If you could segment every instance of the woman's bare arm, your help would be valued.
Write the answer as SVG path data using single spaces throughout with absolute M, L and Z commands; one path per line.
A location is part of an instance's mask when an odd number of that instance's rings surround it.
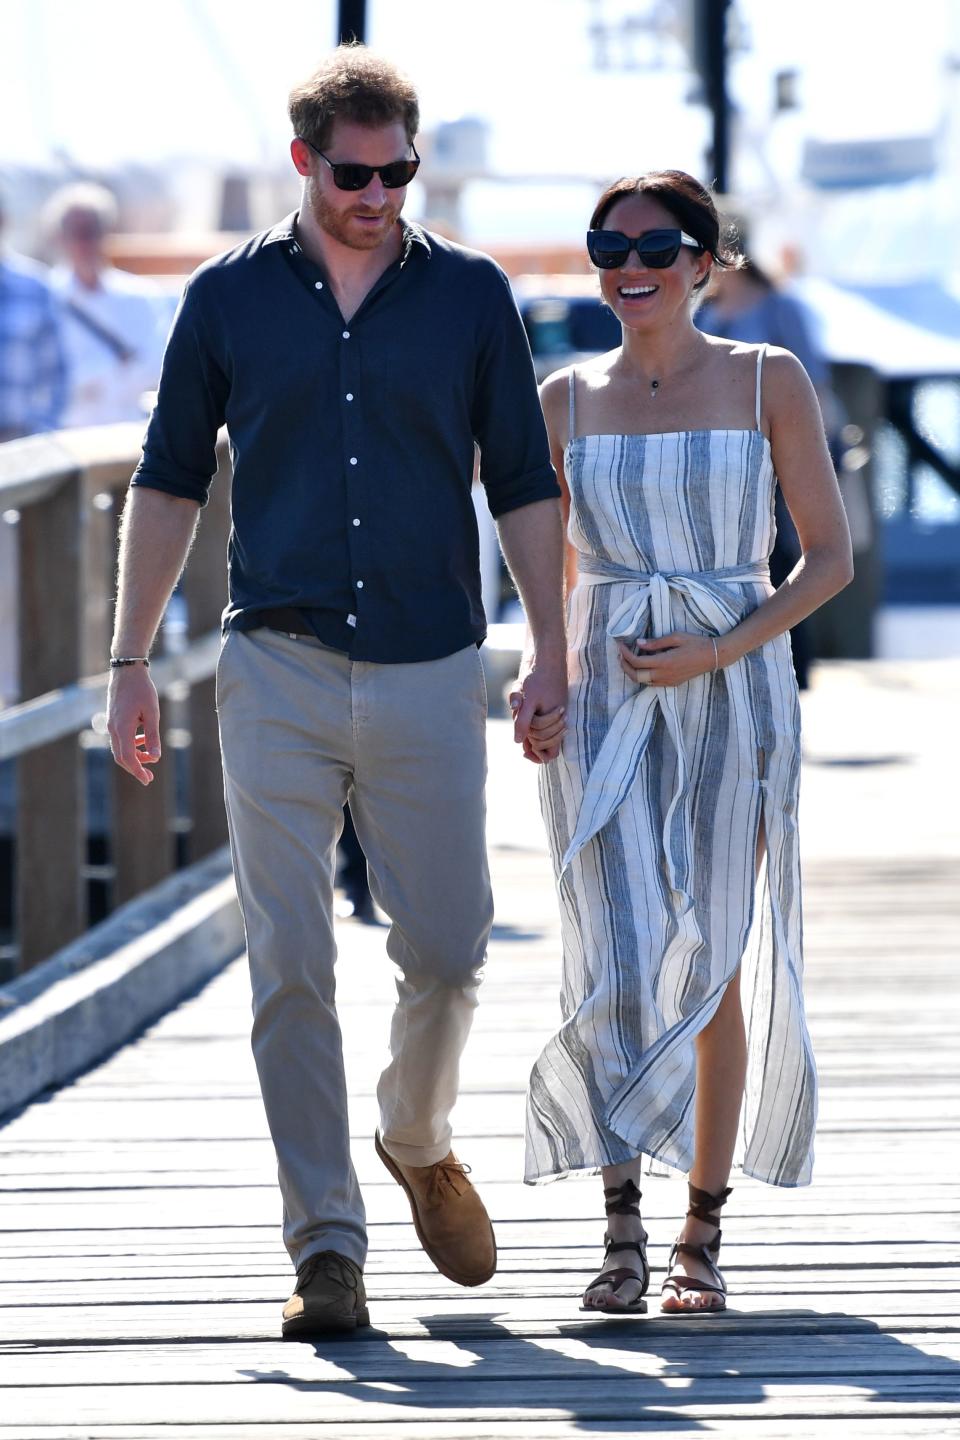
M 801 556 L 793 570 L 774 595 L 718 642 L 721 664 L 727 664 L 800 622 L 848 584 L 853 576 L 853 561 L 848 526 L 832 461 L 829 454 L 819 403 L 813 386 L 801 364 L 787 351 L 770 349 L 764 368 L 764 411 L 770 423 L 770 440 L 775 470 L 801 545 Z
M 636 644 L 636 653 L 620 643 L 620 664 L 628 676 L 642 684 L 675 685 L 720 666 L 729 665 L 806 618 L 851 581 L 854 572 L 849 532 L 834 468 L 829 454 L 817 394 L 800 362 L 790 352 L 769 348 L 763 372 L 764 412 L 770 426 L 770 441 L 775 469 L 801 544 L 801 558 L 779 589 L 730 631 L 714 640 L 700 635 L 676 634 Z

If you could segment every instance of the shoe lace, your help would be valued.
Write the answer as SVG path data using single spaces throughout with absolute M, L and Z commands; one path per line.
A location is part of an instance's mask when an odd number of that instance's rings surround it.
M 435 1206 L 443 1203 L 446 1191 L 451 1190 L 458 1195 L 464 1194 L 469 1187 L 469 1183 L 466 1179 L 471 1170 L 470 1166 L 461 1162 L 441 1161 L 434 1166 L 426 1189 L 426 1200 L 428 1205 Z
M 297 1272 L 297 1291 L 303 1290 L 320 1270 L 346 1290 L 356 1291 L 357 1285 L 355 1274 L 344 1258 L 333 1251 L 323 1251 L 310 1256 Z

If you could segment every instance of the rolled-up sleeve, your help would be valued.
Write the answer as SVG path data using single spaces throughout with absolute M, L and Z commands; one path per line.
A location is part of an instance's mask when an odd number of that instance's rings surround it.
M 228 384 L 223 364 L 215 353 L 202 310 L 202 286 L 196 282 L 201 274 L 186 287 L 164 353 L 156 405 L 147 429 L 142 456 L 131 481 L 132 485 L 155 489 L 205 505 L 213 476 L 217 470 L 216 443 L 218 432 L 224 421 Z
M 540 500 L 558 498 L 560 493 L 549 455 L 549 448 L 527 336 L 504 273 L 491 263 L 489 304 L 485 307 L 484 328 L 478 361 L 472 418 L 473 432 L 480 449 L 480 478 L 485 487 L 490 510 L 494 518 Z

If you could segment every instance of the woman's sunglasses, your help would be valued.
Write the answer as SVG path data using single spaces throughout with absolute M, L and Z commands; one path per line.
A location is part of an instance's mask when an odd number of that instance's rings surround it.
M 384 187 L 388 189 L 401 188 L 410 183 L 416 174 L 420 163 L 420 158 L 412 144 L 414 159 L 394 161 L 383 166 L 372 166 L 350 162 L 333 163 L 311 142 L 303 137 L 299 137 L 330 167 L 336 188 L 346 191 L 358 191 L 367 188 L 375 173 L 379 176 Z
M 618 230 L 592 229 L 587 232 L 587 248 L 592 262 L 600 269 L 614 269 L 625 264 L 632 249 L 636 252 L 645 267 L 653 269 L 666 269 L 675 262 L 683 245 L 702 253 L 705 247 L 681 229 L 659 229 L 648 231 L 633 240 Z

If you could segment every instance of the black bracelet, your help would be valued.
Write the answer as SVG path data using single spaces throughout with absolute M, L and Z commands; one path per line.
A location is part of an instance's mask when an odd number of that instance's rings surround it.
M 110 657 L 109 664 L 111 669 L 124 667 L 141 664 L 149 669 L 150 662 L 147 657 Z

